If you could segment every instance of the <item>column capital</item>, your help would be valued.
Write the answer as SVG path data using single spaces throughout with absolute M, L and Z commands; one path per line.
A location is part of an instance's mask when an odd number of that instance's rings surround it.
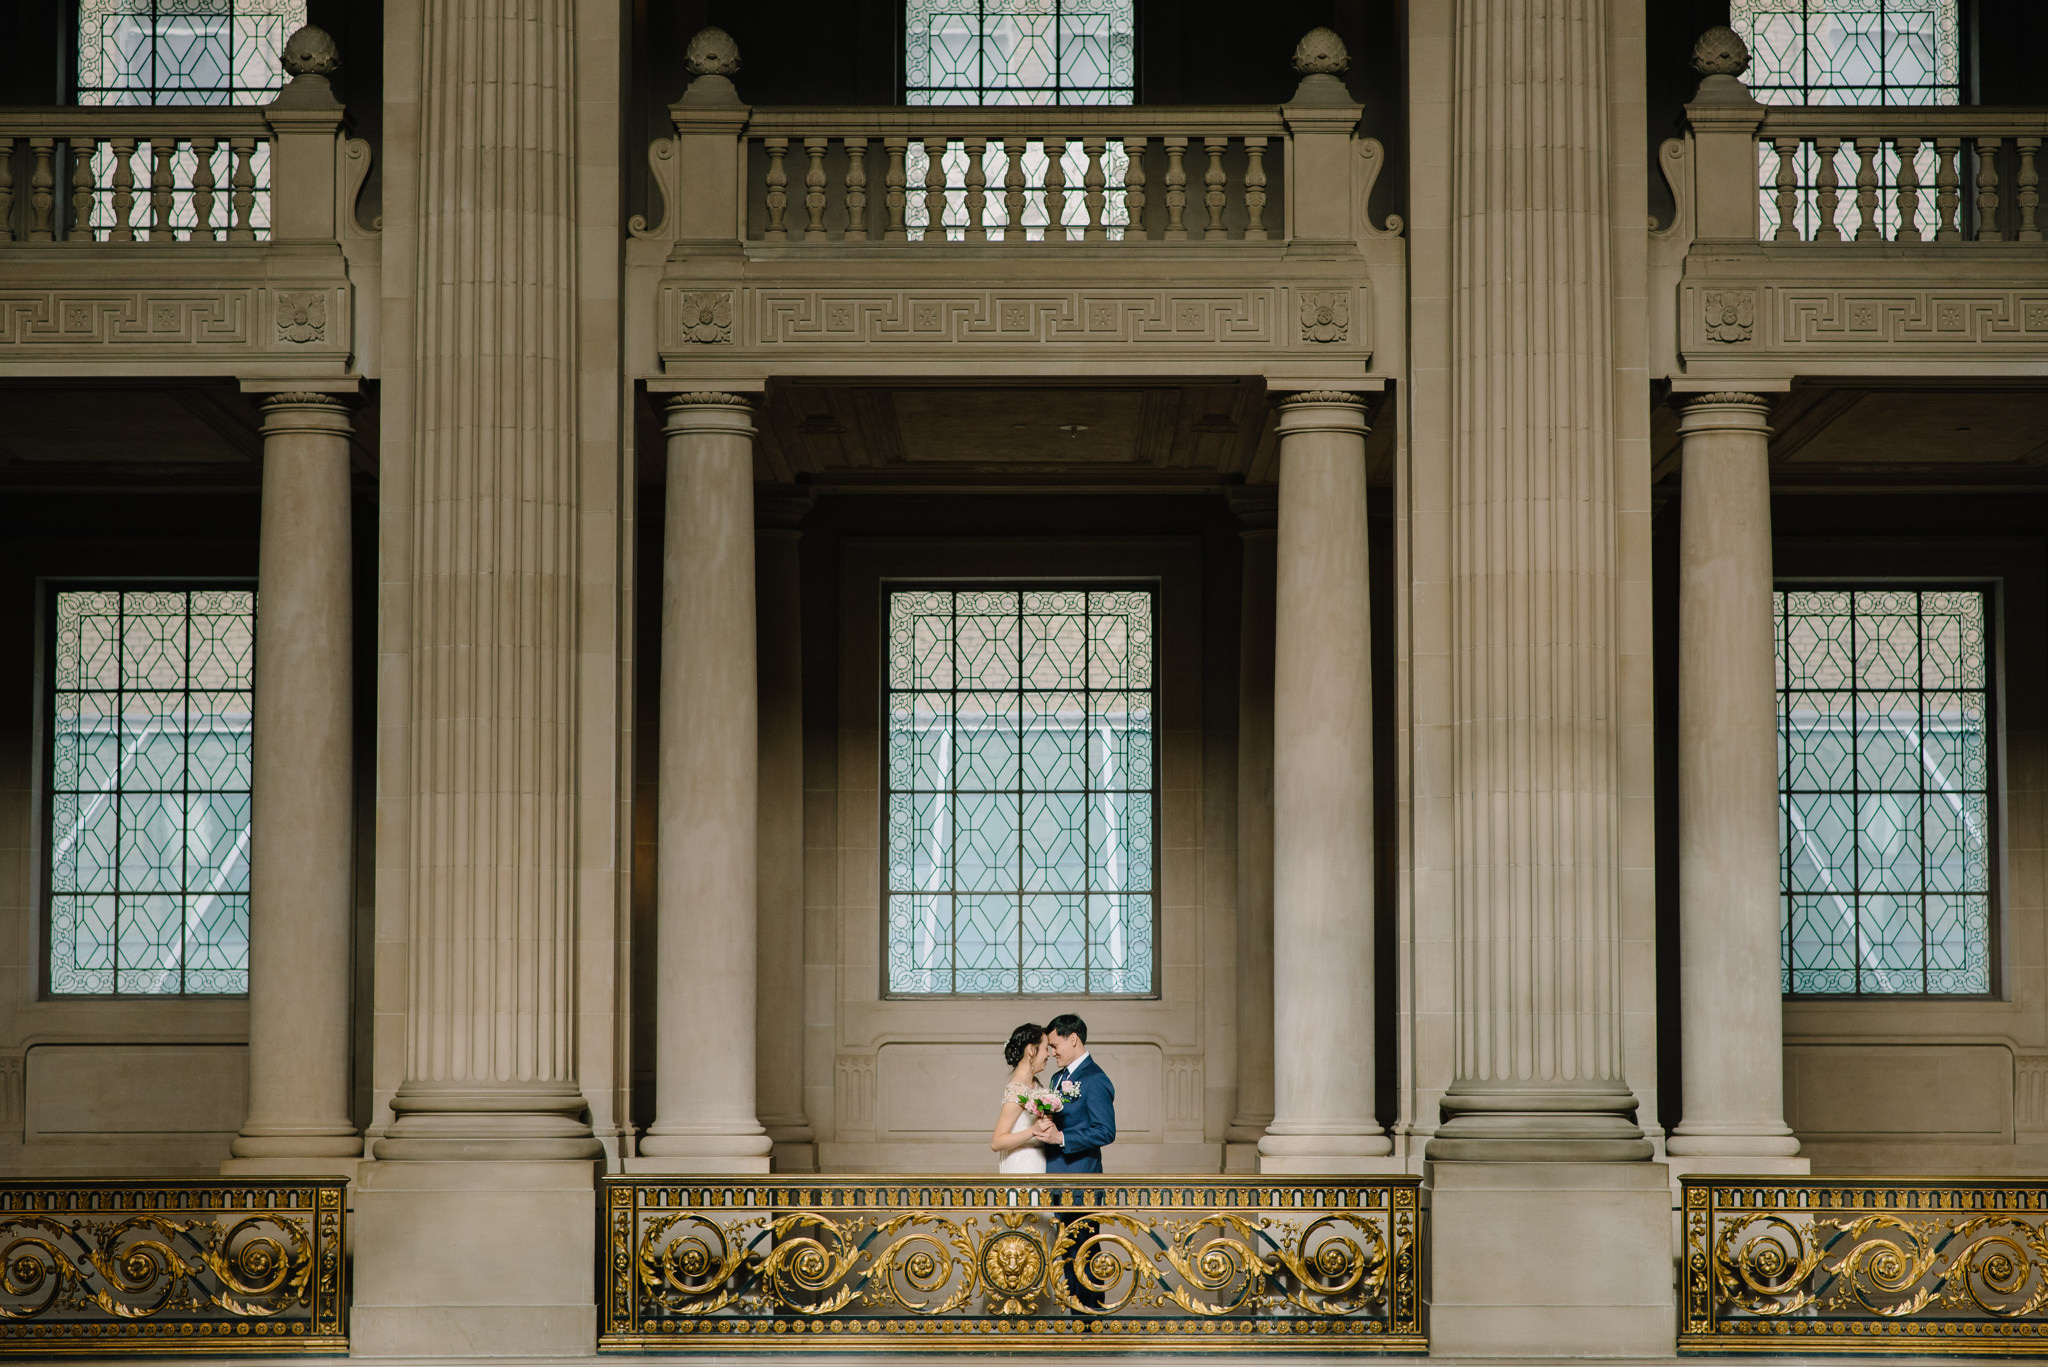
M 352 435 L 355 396 L 318 391 L 282 391 L 264 395 L 261 402 L 261 432 L 266 437 L 298 433 Z
M 1286 396 L 1280 403 L 1279 431 L 1282 436 L 1313 432 L 1339 432 L 1363 436 L 1370 432 L 1370 425 L 1366 420 L 1366 398 L 1361 393 L 1339 390 L 1312 390 Z
M 756 431 L 753 421 L 755 402 L 748 396 L 720 391 L 692 391 L 669 396 L 666 405 L 665 431 L 671 434 L 687 432 L 722 433 L 753 437 Z
M 1772 431 L 1767 422 L 1773 402 L 1769 396 L 1747 391 L 1730 390 L 1683 396 L 1681 402 L 1680 433 L 1686 435 L 1714 431 L 1744 431 L 1768 437 Z

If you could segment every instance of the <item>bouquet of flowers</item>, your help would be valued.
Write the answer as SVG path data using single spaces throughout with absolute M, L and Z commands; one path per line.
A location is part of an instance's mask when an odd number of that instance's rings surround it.
M 1041 1117 L 1054 1117 L 1062 1112 L 1067 1100 L 1078 1094 L 1078 1088 L 1068 1091 L 1073 1084 L 1067 1083 L 1057 1090 L 1042 1088 L 1031 1088 L 1020 1091 L 1014 1099 L 1026 1113 Z

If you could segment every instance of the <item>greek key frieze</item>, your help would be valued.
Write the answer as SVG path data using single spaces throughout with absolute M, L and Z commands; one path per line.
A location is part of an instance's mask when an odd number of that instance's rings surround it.
M 762 346 L 828 343 L 890 344 L 1172 343 L 1269 343 L 1274 341 L 1278 291 L 1269 288 L 1207 291 L 807 291 L 759 290 L 752 293 L 756 343 Z

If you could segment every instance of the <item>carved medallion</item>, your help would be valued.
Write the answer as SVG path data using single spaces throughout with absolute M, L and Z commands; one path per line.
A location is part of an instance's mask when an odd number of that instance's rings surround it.
M 980 1252 L 981 1276 L 992 1292 L 991 1301 L 1001 1297 L 1002 1304 L 991 1306 L 990 1313 L 1001 1315 L 1027 1314 L 1041 1289 L 1049 1259 L 1045 1247 L 1036 1235 L 1026 1230 L 1014 1228 L 992 1236 L 982 1244 Z
M 683 338 L 689 343 L 704 344 L 731 344 L 732 296 L 730 292 L 706 291 L 684 295 L 680 303 L 680 321 Z
M 276 294 L 277 326 L 279 339 L 299 344 L 325 339 L 327 315 L 327 299 L 324 292 L 297 292 L 281 291 Z
M 1350 318 L 1350 301 L 1348 291 L 1328 291 L 1324 292 L 1303 292 L 1300 296 L 1302 341 L 1318 343 L 1342 342 L 1347 338 Z
M 1704 297 L 1705 329 L 1709 340 L 1725 343 L 1751 342 L 1754 334 L 1755 292 L 1748 290 L 1707 293 Z

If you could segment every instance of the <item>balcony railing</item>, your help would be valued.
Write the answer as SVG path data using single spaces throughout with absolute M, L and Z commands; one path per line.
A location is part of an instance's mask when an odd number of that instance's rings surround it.
M 0 1181 L 0 1356 L 176 1354 L 348 1353 L 345 1178 L 212 1179 L 142 1181 Z
M 1283 169 L 1287 127 L 1277 108 L 1216 111 L 1101 107 L 1007 108 L 930 107 L 905 109 L 766 109 L 754 111 L 748 127 L 747 238 L 765 243 L 958 242 L 1050 246 L 1071 242 L 1241 242 L 1285 239 Z
M 1426 1351 L 1420 1306 L 1418 1179 L 1044 1178 L 987 1182 L 922 1178 L 796 1176 L 745 1180 L 606 1178 L 602 1350 L 679 1351 L 902 1349 L 1188 1350 Z
M 0 108 L 0 242 L 253 241 L 268 235 L 272 133 L 260 107 Z M 19 234 L 14 229 L 16 147 L 24 147 L 31 168 L 26 189 L 27 221 Z
M 1683 1179 L 1683 1250 L 1679 1349 L 1700 1352 L 1983 1354 L 2048 1352 L 2048 1181 L 2008 1179 L 1688 1177 Z

